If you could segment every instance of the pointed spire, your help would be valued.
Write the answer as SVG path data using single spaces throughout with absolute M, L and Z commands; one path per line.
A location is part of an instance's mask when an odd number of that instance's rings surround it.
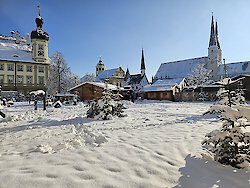
M 211 27 L 210 38 L 209 47 L 212 46 L 216 45 L 216 38 L 215 34 L 214 21 L 213 14 L 212 12 L 212 16 Z
M 144 53 L 142 48 L 142 50 L 141 63 L 141 70 L 145 70 L 145 66 L 144 57 Z
M 141 76 L 142 78 L 145 74 L 145 66 L 144 57 L 143 48 L 142 50 L 141 63 Z
M 129 79 L 130 75 L 129 69 L 127 68 L 124 80 L 127 81 Z
M 219 49 L 220 49 L 219 35 L 218 31 L 218 27 L 217 20 L 216 21 L 215 30 L 216 42 Z
M 37 9 L 38 7 L 38 15 L 35 21 L 37 25 L 37 28 L 42 28 L 43 22 L 43 18 L 41 17 L 40 10 L 40 0 L 38 3 Z
M 38 15 L 41 16 L 40 13 L 40 0 L 38 3 L 38 7 L 37 5 L 38 9 Z

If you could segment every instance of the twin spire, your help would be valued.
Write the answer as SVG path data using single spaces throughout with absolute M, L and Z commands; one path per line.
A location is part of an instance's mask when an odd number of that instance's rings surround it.
M 220 44 L 219 39 L 218 28 L 217 19 L 215 25 L 214 24 L 214 19 L 212 14 L 211 29 L 210 36 L 209 47 L 213 46 L 217 46 L 219 50 L 220 48 Z

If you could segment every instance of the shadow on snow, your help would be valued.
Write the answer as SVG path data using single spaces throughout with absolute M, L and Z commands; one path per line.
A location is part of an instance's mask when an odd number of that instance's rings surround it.
M 250 171 L 245 170 L 235 169 L 229 166 L 225 166 L 213 161 L 207 161 L 203 159 L 192 156 L 190 154 L 185 157 L 186 164 L 185 167 L 180 168 L 179 170 L 182 176 L 179 179 L 179 184 L 173 188 L 237 188 L 244 188 L 249 187 L 250 179 Z

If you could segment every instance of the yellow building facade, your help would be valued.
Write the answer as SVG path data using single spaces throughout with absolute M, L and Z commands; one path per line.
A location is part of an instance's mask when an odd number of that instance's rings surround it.
M 49 70 L 50 60 L 48 54 L 48 45 L 49 35 L 42 29 L 43 21 L 39 11 L 39 14 L 36 19 L 37 28 L 31 32 L 31 45 L 29 42 L 29 37 L 26 36 L 26 39 L 20 37 L 18 32 L 12 33 L 16 35 L 8 36 L 0 35 L 0 86 L 2 87 L 2 91 L 16 91 L 20 93 L 26 94 L 32 91 L 41 89 L 46 91 L 46 82 L 48 78 L 49 74 Z

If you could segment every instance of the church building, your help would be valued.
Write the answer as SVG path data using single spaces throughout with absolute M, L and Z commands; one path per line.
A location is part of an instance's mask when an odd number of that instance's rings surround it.
M 142 48 L 141 63 L 141 73 L 137 74 L 131 75 L 130 76 L 129 69 L 127 68 L 125 76 L 125 86 L 130 86 L 133 91 L 137 93 L 138 92 L 142 91 L 143 87 L 149 84 L 149 82 L 146 76 L 145 71 L 146 70 L 144 58 L 144 53 Z
M 106 82 L 113 85 L 118 86 L 116 87 L 120 88 L 124 86 L 124 81 L 125 73 L 123 69 L 119 66 L 118 68 L 110 69 L 106 69 L 106 68 L 101 58 L 101 56 L 99 62 L 96 66 L 96 82 L 100 82 L 104 83 Z
M 26 94 L 31 91 L 37 90 L 39 89 L 46 90 L 46 81 L 49 75 L 49 64 L 50 60 L 48 56 L 48 43 L 49 37 L 48 33 L 43 30 L 43 19 L 40 14 L 40 6 L 38 6 L 38 15 L 35 20 L 37 28 L 31 32 L 31 45 L 30 43 L 29 34 L 27 34 L 26 38 L 21 38 L 19 32 L 12 32 L 13 36 L 0 35 L 0 84 L 3 91 L 16 91 L 20 93 Z
M 180 79 L 187 78 L 189 74 L 191 74 L 193 69 L 199 64 L 204 64 L 207 69 L 211 71 L 211 80 L 217 81 L 225 77 L 232 77 L 237 76 L 243 74 L 250 74 L 250 61 L 231 63 L 225 64 L 222 61 L 222 51 L 219 39 L 218 25 L 217 20 L 215 24 L 213 16 L 212 16 L 210 36 L 208 50 L 208 56 L 182 60 L 163 63 L 160 66 L 154 77 L 154 81 L 158 80 L 171 79 Z

